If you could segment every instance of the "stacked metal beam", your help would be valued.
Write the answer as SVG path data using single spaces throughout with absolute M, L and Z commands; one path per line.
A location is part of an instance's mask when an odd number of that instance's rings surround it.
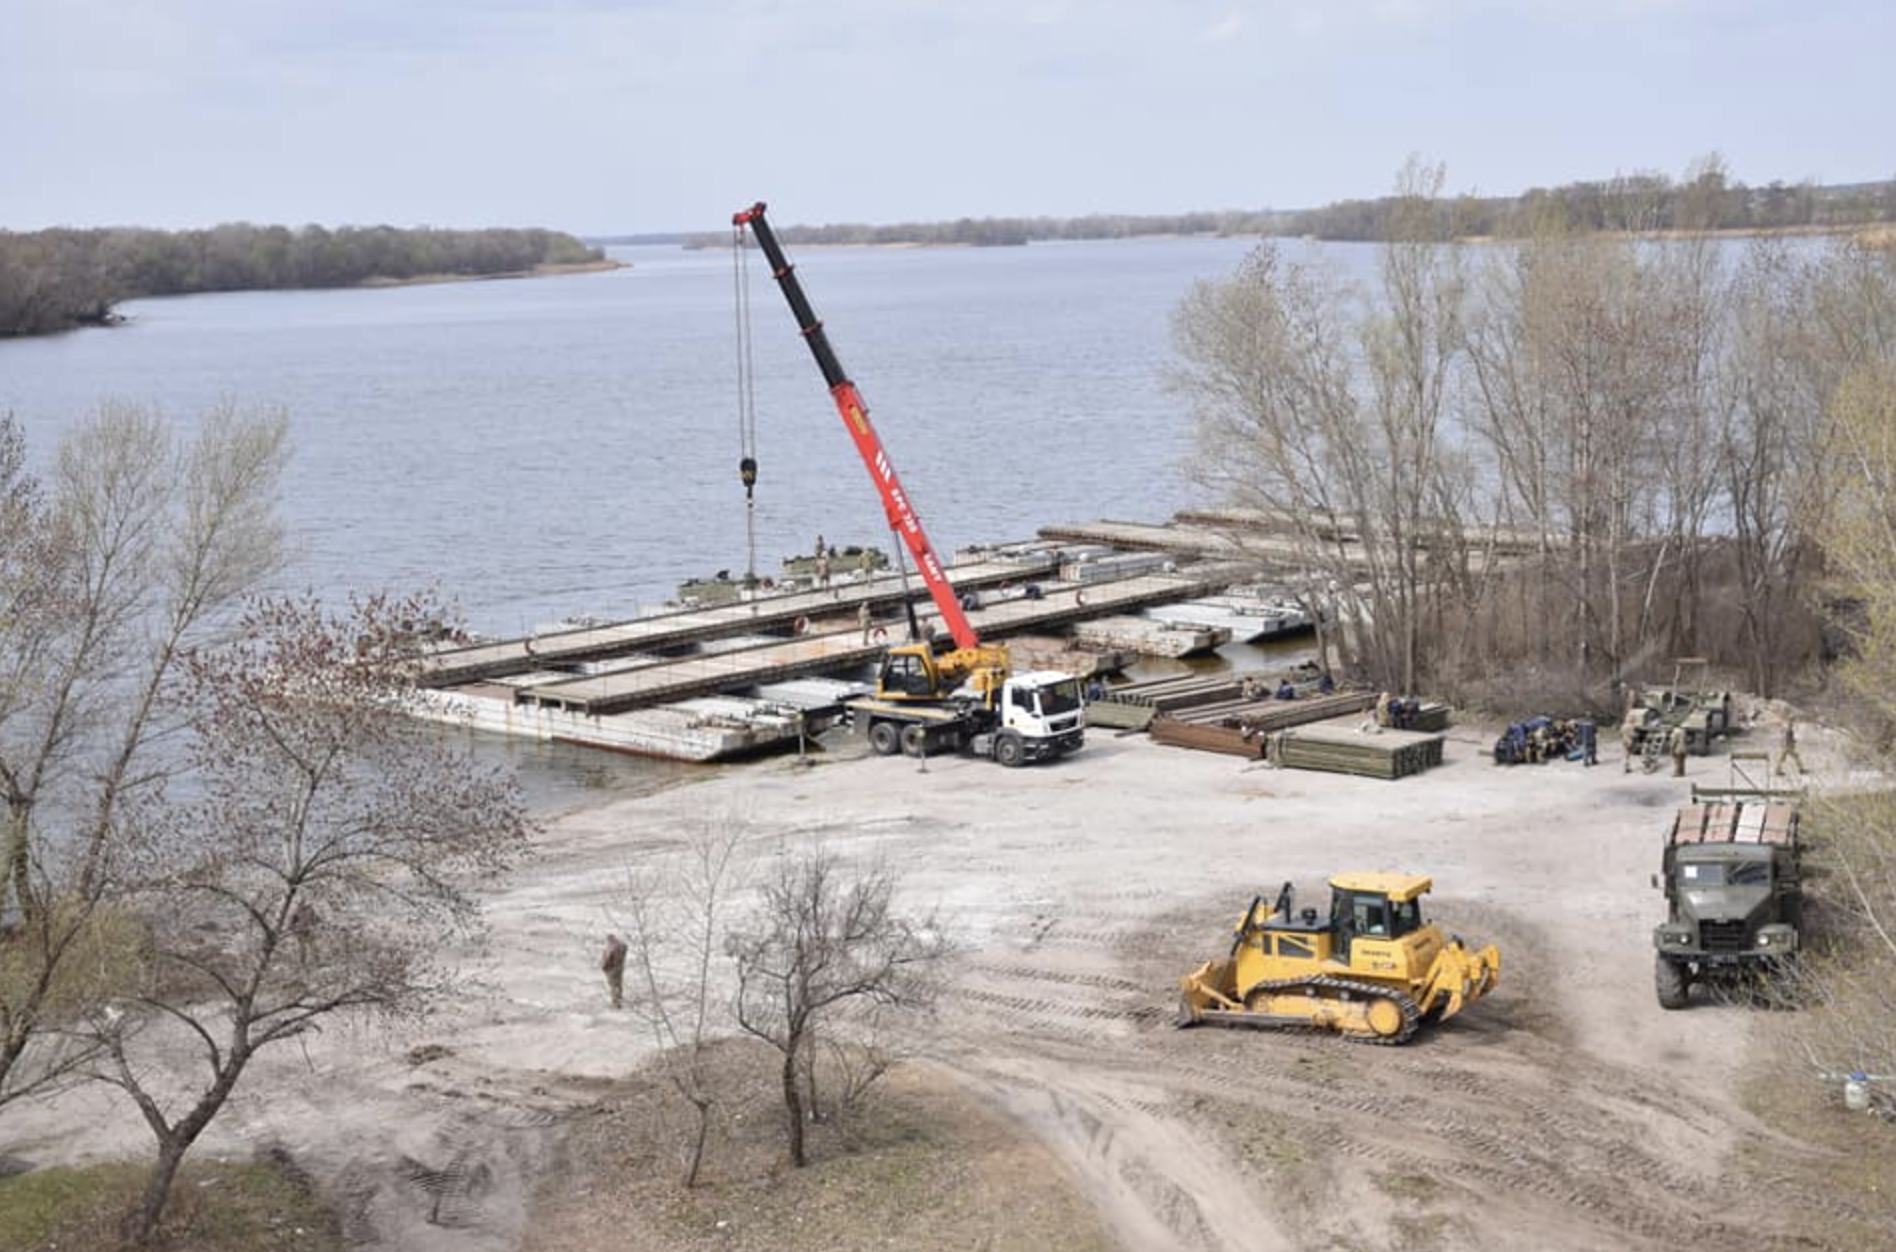
M 1153 720 L 1149 729 L 1156 742 L 1230 753 L 1261 759 L 1270 735 L 1291 727 L 1361 715 L 1372 706 L 1375 696 L 1359 691 L 1287 700 L 1240 698 L 1214 701 L 1180 709 Z
M 1243 679 L 1264 682 L 1263 673 L 1173 677 L 1145 680 L 1109 689 L 1105 697 L 1088 703 L 1087 718 L 1089 725 L 1129 729 L 1146 729 L 1157 713 L 1170 713 L 1197 705 L 1239 698 Z
M 1270 737 L 1270 756 L 1280 767 L 1323 771 L 1394 780 L 1442 763 L 1445 735 L 1386 729 L 1365 730 L 1327 726 L 1310 726 L 1282 731 Z
M 1180 714 L 1188 720 L 1204 724 L 1230 726 L 1252 734 L 1271 733 L 1282 729 L 1361 714 L 1373 707 L 1375 696 L 1365 692 L 1338 692 L 1287 701 L 1268 699 L 1241 700 L 1196 706 Z
M 1256 760 L 1264 759 L 1268 736 L 1251 734 L 1232 727 L 1188 721 L 1171 715 L 1159 715 L 1152 719 L 1149 728 L 1150 737 L 1156 743 L 1241 756 Z

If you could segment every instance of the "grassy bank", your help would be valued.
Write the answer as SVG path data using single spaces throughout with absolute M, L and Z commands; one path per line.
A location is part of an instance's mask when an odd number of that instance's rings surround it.
M 160 1246 L 172 1252 L 268 1252 L 292 1248 L 300 1252 L 345 1252 L 340 1222 L 306 1177 L 286 1162 L 224 1163 L 187 1162 L 173 1190 Z M 149 1164 L 141 1162 L 37 1170 L 0 1179 L 0 1252 L 113 1252 L 121 1247 L 121 1222 L 137 1203 L 149 1173 Z

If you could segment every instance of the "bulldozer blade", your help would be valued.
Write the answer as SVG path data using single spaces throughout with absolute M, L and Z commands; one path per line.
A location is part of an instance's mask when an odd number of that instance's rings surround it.
M 1492 990 L 1498 980 L 1500 957 L 1498 949 L 1492 944 L 1472 953 L 1457 941 L 1443 949 L 1438 956 L 1423 1003 L 1433 1004 L 1436 1018 L 1446 1019 L 1457 1014 L 1468 1004 L 1480 999 Z
M 1225 983 L 1230 971 L 1230 962 L 1208 961 L 1181 979 L 1177 1023 L 1181 1026 L 1193 1025 L 1206 1019 L 1206 1013 L 1233 1009 L 1242 1013 L 1243 1006 L 1220 989 Z

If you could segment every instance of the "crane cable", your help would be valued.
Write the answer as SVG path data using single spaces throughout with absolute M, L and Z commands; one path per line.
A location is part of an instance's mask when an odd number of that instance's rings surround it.
M 757 475 L 755 432 L 754 370 L 747 261 L 748 248 L 745 228 L 740 224 L 734 224 L 732 245 L 736 319 L 738 395 L 738 417 L 740 444 L 739 474 L 745 489 L 747 546 L 746 587 L 753 590 L 757 585 L 754 492 Z

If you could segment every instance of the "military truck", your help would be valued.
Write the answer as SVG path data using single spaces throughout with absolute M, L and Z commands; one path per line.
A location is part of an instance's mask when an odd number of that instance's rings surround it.
M 1782 794 L 1738 792 L 1715 800 L 1694 795 L 1694 803 L 1679 808 L 1667 837 L 1661 874 L 1653 876 L 1654 887 L 1664 887 L 1668 918 L 1655 929 L 1655 990 L 1662 1009 L 1685 1008 L 1694 984 L 1732 984 L 1771 975 L 1800 948 L 1801 907 L 1799 809 Z
M 1649 685 L 1635 689 L 1628 716 L 1635 727 L 1635 747 L 1655 759 L 1665 752 L 1672 728 L 1684 727 L 1689 754 L 1707 756 L 1714 741 L 1727 735 L 1730 729 L 1731 699 L 1729 692 L 1707 686 L 1708 663 L 1704 658 L 1691 657 L 1678 659 L 1670 686 Z

